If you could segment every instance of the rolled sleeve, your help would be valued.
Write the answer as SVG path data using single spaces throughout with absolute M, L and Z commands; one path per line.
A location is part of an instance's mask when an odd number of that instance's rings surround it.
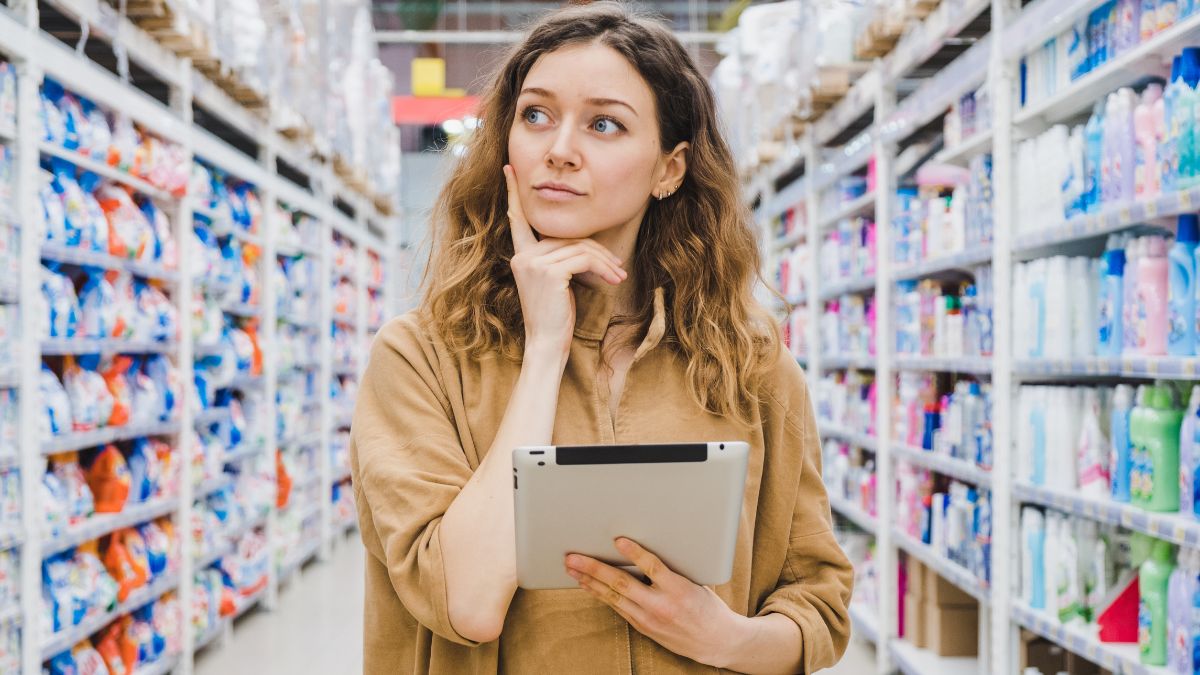
M 441 519 L 474 472 L 468 462 L 452 420 L 450 406 L 438 381 L 432 348 L 425 344 L 413 319 L 407 318 L 391 322 L 373 342 L 369 364 L 362 378 L 352 426 L 350 453 L 361 533 L 367 552 L 385 566 L 396 596 L 414 619 L 441 638 L 469 647 L 480 644 L 457 634 L 449 619 L 447 584 L 440 535 Z

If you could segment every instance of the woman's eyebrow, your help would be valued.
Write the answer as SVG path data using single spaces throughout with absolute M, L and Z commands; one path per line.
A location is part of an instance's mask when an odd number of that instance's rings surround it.
M 607 98 L 590 98 L 585 101 L 587 104 L 599 107 L 616 105 L 626 107 L 633 115 L 638 116 L 637 111 L 629 104 L 619 99 Z M 521 90 L 521 95 L 527 94 L 534 95 L 553 100 L 557 99 L 554 93 L 542 88 L 534 87 L 528 87 Z

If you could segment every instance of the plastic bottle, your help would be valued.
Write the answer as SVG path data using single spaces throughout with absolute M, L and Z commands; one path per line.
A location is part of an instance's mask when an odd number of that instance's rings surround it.
M 1131 477 L 1131 503 L 1146 510 L 1156 512 L 1174 512 L 1179 510 L 1179 443 L 1183 413 L 1175 404 L 1171 389 L 1156 385 L 1146 388 L 1143 399 L 1130 415 L 1130 439 L 1135 451 L 1134 467 Z
M 1119 131 L 1119 97 L 1115 91 L 1107 97 L 1105 104 L 1103 150 L 1101 166 L 1101 187 L 1100 204 L 1110 203 L 1116 199 L 1117 189 L 1115 179 L 1117 169 L 1116 164 L 1119 160 L 1117 151 Z
M 1177 237 L 1169 252 L 1169 275 L 1168 354 L 1175 356 L 1190 356 L 1196 353 L 1196 257 L 1197 243 L 1200 239 L 1200 224 L 1195 214 L 1185 214 L 1178 217 Z
M 1197 163 L 1200 159 L 1200 155 L 1195 147 L 1196 129 L 1197 125 L 1196 116 L 1197 85 L 1200 81 L 1200 48 L 1188 47 L 1181 54 L 1181 76 L 1183 83 L 1177 103 L 1182 120 L 1177 150 L 1179 154 L 1178 175 L 1177 187 L 1181 189 L 1189 188 L 1196 184 L 1197 176 Z
M 1197 418 L 1192 420 L 1193 426 L 1193 436 L 1189 439 L 1182 439 L 1189 444 L 1188 455 L 1190 459 L 1190 464 L 1181 464 L 1181 471 L 1189 472 L 1191 492 L 1181 496 L 1181 511 L 1200 516 L 1200 409 L 1192 415 Z M 1199 622 L 1196 629 L 1200 630 Z M 1200 615 L 1196 618 L 1200 621 Z
M 1138 41 L 1143 42 L 1152 38 L 1158 30 L 1158 4 L 1157 0 L 1141 0 L 1139 23 L 1139 30 Z
M 1122 317 L 1123 297 L 1123 280 L 1125 264 L 1125 252 L 1121 245 L 1119 236 L 1111 235 L 1107 243 L 1102 266 L 1103 277 L 1099 285 L 1097 355 L 1103 357 L 1120 357 L 1123 347 Z
M 1046 609 L 1045 582 L 1045 518 L 1042 512 L 1029 506 L 1022 510 L 1021 519 L 1022 541 L 1022 589 L 1023 599 L 1034 609 Z
M 1179 563 L 1169 576 L 1167 602 L 1167 625 L 1168 665 L 1173 673 L 1192 673 L 1191 663 L 1192 657 L 1189 629 L 1194 593 L 1194 550 L 1181 549 L 1179 553 Z
M 1093 388 L 1089 388 L 1084 391 L 1083 402 L 1083 413 L 1076 452 L 1076 470 L 1079 493 L 1086 498 L 1095 499 L 1103 499 L 1111 490 L 1105 434 L 1101 428 L 1102 411 L 1099 391 Z
M 1137 310 L 1138 314 L 1138 341 L 1139 353 L 1146 356 L 1160 356 L 1166 354 L 1167 340 L 1167 324 L 1169 297 L 1169 270 L 1166 243 L 1162 237 L 1152 236 L 1147 239 L 1146 253 L 1138 262 Z
M 1137 95 L 1130 88 L 1123 88 L 1116 92 L 1116 102 L 1117 118 L 1114 123 L 1115 139 L 1113 166 L 1113 191 L 1112 200 L 1117 201 L 1129 201 L 1135 198 L 1136 139 L 1134 128 L 1134 113 L 1138 103 Z
M 1138 199 L 1157 195 L 1159 191 L 1157 152 L 1158 132 L 1160 125 L 1156 119 L 1156 112 L 1163 93 L 1162 84 L 1152 83 L 1147 85 L 1134 112 L 1134 125 L 1136 142 L 1135 165 L 1135 194 Z
M 1182 121 L 1179 104 L 1179 100 L 1183 84 L 1181 69 L 1181 57 L 1177 56 L 1173 59 L 1170 79 L 1164 91 L 1163 99 L 1164 115 L 1164 125 L 1158 151 L 1160 164 L 1159 177 L 1162 192 L 1171 192 L 1177 188 L 1178 164 L 1179 157 L 1178 150 Z
M 1195 461 L 1195 450 L 1196 416 L 1200 408 L 1200 385 L 1193 387 L 1181 425 L 1180 440 L 1180 512 L 1193 513 L 1194 475 L 1191 469 Z
M 1178 4 L 1177 0 L 1158 0 L 1158 6 L 1156 14 L 1157 20 L 1157 32 L 1161 32 L 1169 28 L 1175 24 L 1178 19 Z
M 1130 440 L 1130 417 L 1134 404 L 1134 388 L 1129 385 L 1123 384 L 1116 387 L 1111 405 L 1110 426 L 1110 459 L 1111 493 L 1114 501 L 1128 503 L 1131 498 L 1130 487 L 1132 446 Z
M 1167 648 L 1167 622 L 1168 588 L 1171 574 L 1174 569 L 1172 545 L 1162 540 L 1154 540 L 1149 558 L 1139 568 L 1139 596 L 1138 629 L 1140 660 L 1142 664 L 1162 666 L 1166 664 Z

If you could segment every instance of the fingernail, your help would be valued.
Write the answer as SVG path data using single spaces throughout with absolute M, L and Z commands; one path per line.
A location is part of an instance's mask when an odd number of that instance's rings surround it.
M 567 572 L 573 579 L 579 580 L 581 575 L 575 570 L 568 568 Z

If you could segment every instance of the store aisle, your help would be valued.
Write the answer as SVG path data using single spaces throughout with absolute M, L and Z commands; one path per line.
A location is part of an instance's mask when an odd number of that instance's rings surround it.
M 363 550 L 356 531 L 340 539 L 328 563 L 313 562 L 281 589 L 278 609 L 273 612 L 256 610 L 239 621 L 229 642 L 225 646 L 215 645 L 197 656 L 196 675 L 268 675 L 309 673 L 360 673 L 361 666 Z

